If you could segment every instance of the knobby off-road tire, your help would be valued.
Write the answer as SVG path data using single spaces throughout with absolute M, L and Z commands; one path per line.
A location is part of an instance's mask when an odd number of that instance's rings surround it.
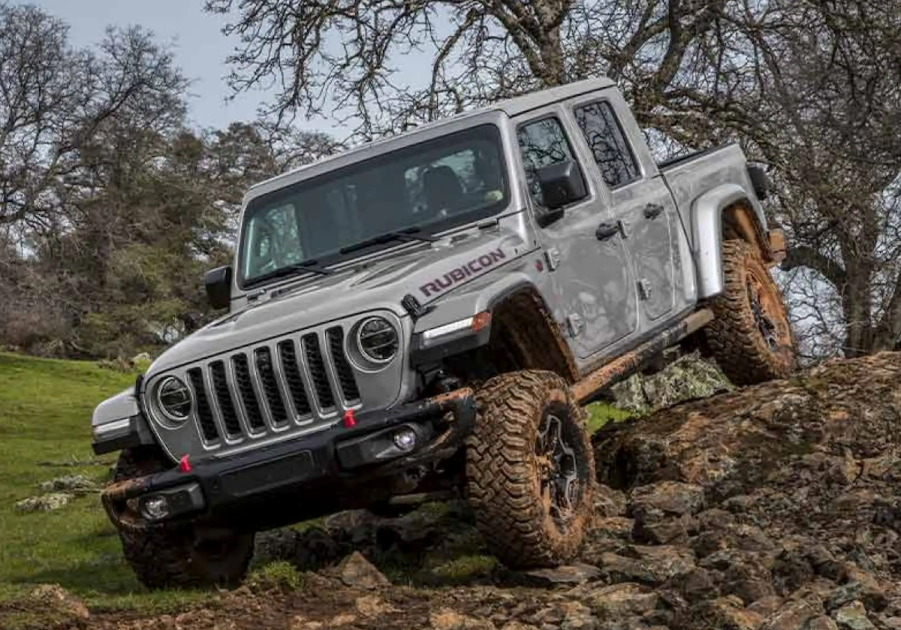
M 794 342 L 786 310 L 779 291 L 755 247 L 743 240 L 728 240 L 723 243 L 724 292 L 713 300 L 711 305 L 716 319 L 704 330 L 710 350 L 725 375 L 736 385 L 750 385 L 789 376 L 796 366 Z
M 594 477 L 594 458 L 586 430 L 584 412 L 576 402 L 563 379 L 551 372 L 523 371 L 497 376 L 487 381 L 477 393 L 478 414 L 475 427 L 467 443 L 466 471 L 468 501 L 475 514 L 478 528 L 498 559 L 511 568 L 555 566 L 572 560 L 581 548 L 586 525 L 591 513 L 591 489 Z M 552 445 L 555 439 L 563 444 Z
M 191 523 L 155 525 L 145 531 L 137 532 L 118 531 L 125 558 L 140 581 L 149 588 L 231 586 L 238 584 L 245 575 L 253 554 L 254 534 L 217 534 L 215 538 L 203 538 Z M 160 471 L 166 468 L 165 459 L 158 449 L 151 447 L 122 450 L 116 466 L 114 481 L 120 481 Z

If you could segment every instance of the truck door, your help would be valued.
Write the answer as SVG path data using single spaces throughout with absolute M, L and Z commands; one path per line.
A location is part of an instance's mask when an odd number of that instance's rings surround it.
M 566 328 L 575 355 L 582 360 L 605 348 L 636 333 L 638 326 L 637 300 L 634 279 L 617 225 L 609 209 L 609 203 L 601 199 L 598 186 L 586 174 L 587 198 L 566 207 L 562 217 L 538 230 L 540 241 L 545 251 L 557 298 L 552 306 L 555 317 Z M 578 132 L 563 115 L 559 105 L 539 110 L 517 126 L 517 138 L 533 210 L 544 206 L 536 175 L 538 168 L 569 160 L 577 161 L 585 174 L 588 156 L 579 157 L 574 151 L 571 136 Z
M 588 99 L 582 99 L 570 103 L 572 114 L 581 133 L 580 139 L 592 156 L 596 167 L 591 172 L 600 176 L 611 194 L 612 211 L 624 228 L 625 244 L 630 254 L 635 271 L 639 299 L 645 322 L 641 328 L 648 329 L 655 327 L 655 322 L 672 312 L 676 298 L 676 271 L 679 261 L 673 259 L 678 250 L 679 220 L 678 211 L 669 189 L 652 160 L 643 165 L 637 158 L 611 99 L 601 98 L 596 94 Z M 629 115 L 629 122 L 635 124 Z

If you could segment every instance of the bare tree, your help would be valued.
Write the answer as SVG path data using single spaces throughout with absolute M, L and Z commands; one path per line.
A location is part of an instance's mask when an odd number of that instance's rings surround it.
M 767 9 L 746 25 L 750 50 L 754 55 L 753 89 L 744 96 L 741 115 L 743 136 L 753 150 L 772 164 L 780 195 L 772 213 L 788 229 L 793 245 L 783 269 L 790 272 L 789 294 L 802 308 L 795 309 L 811 337 L 834 344 L 826 353 L 853 356 L 894 347 L 901 337 L 901 210 L 899 203 L 899 175 L 901 171 L 901 136 L 896 132 L 901 119 L 901 38 L 901 10 L 894 4 L 839 0 L 811 3 L 783 0 L 768 3 Z
M 37 220 L 47 205 L 41 195 L 52 179 L 52 173 L 59 160 L 60 146 L 85 104 L 84 86 L 71 78 L 84 73 L 89 61 L 88 57 L 74 52 L 67 44 L 67 28 L 63 23 L 32 7 L 14 7 L 4 4 L 0 8 L 0 223 L 10 224 L 16 222 Z
M 170 53 L 160 48 L 148 33 L 139 29 L 109 30 L 98 54 L 73 49 L 68 42 L 68 28 L 64 23 L 32 6 L 15 6 L 4 3 L 0 5 L 0 224 L 15 225 L 21 230 L 48 229 L 60 220 L 57 214 L 58 202 L 54 190 L 62 178 L 68 177 L 100 127 L 128 117 L 147 126 L 159 126 L 164 118 L 176 119 L 183 116 L 185 106 L 179 93 L 188 85 L 181 74 L 174 69 Z
M 704 41 L 703 35 L 725 18 L 728 4 L 740 9 L 740 3 L 723 0 L 449 0 L 349 0 L 300 2 L 295 0 L 206 0 L 206 10 L 235 16 L 224 32 L 239 36 L 241 43 L 229 60 L 235 66 L 230 81 L 236 92 L 274 84 L 279 89 L 271 111 L 281 120 L 299 113 L 306 116 L 334 113 L 360 119 L 359 136 L 366 138 L 498 99 L 604 72 L 628 85 L 641 115 L 649 118 L 660 103 L 662 91 L 676 84 L 693 58 L 706 57 L 699 47 Z M 395 59 L 410 55 L 427 60 L 432 69 L 426 86 L 412 86 L 391 66 Z

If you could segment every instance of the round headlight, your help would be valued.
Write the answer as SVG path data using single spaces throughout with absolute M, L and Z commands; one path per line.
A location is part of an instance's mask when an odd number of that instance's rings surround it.
M 160 409 L 167 418 L 177 422 L 181 422 L 187 419 L 192 407 L 192 400 L 191 393 L 187 385 L 177 377 L 171 376 L 165 378 L 158 386 L 156 392 L 157 402 Z
M 399 336 L 396 328 L 386 319 L 382 317 L 371 317 L 366 319 L 359 325 L 357 333 L 357 340 L 359 351 L 365 359 L 377 364 L 385 364 L 394 359 L 399 349 Z

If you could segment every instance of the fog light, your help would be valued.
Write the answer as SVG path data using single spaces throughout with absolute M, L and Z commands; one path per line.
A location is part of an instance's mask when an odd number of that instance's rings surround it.
M 416 434 L 411 428 L 404 428 L 394 433 L 393 437 L 393 441 L 396 447 L 402 451 L 407 452 L 412 450 L 416 445 Z
M 168 499 L 162 495 L 154 495 L 143 499 L 141 504 L 144 516 L 149 520 L 161 520 L 169 516 L 171 511 Z

